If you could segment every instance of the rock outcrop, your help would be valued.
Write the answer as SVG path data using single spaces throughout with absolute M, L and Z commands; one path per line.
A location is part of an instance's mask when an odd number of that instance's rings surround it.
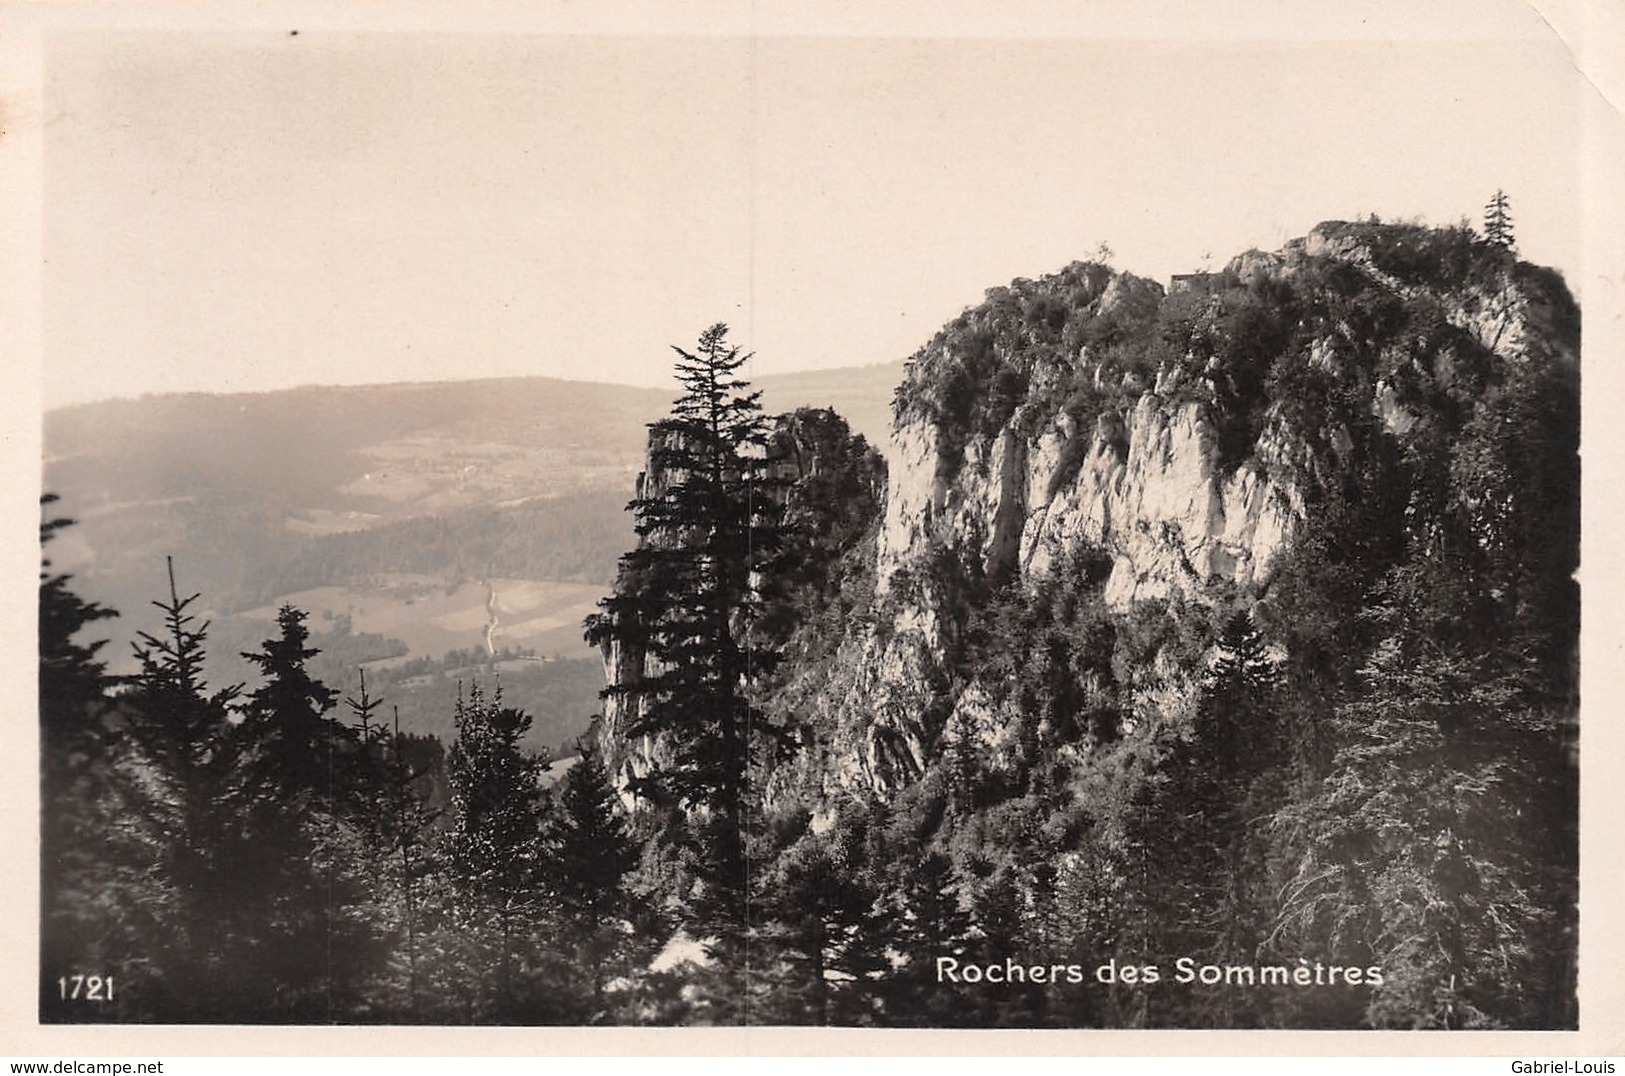
M 1085 542 L 1109 552 L 1114 562 L 1106 599 L 1116 607 L 1179 590 L 1197 594 L 1221 579 L 1247 588 L 1264 583 L 1302 508 L 1297 490 L 1271 478 L 1265 461 L 1281 450 L 1267 438 L 1260 441 L 1259 457 L 1224 475 L 1218 464 L 1215 434 L 1198 403 L 1168 399 L 1149 392 L 1140 396 L 1126 417 L 1101 417 L 1093 429 L 1080 430 L 1063 411 L 1031 439 L 1005 429 L 989 446 L 971 446 L 956 481 L 941 479 L 937 432 L 927 419 L 904 420 L 897 427 L 887 456 L 891 485 L 879 556 L 880 588 L 887 591 L 898 570 L 919 560 L 935 543 L 977 551 L 983 572 L 994 575 L 1015 568 L 1023 579 L 1036 586 Z
M 1351 428 L 1370 415 L 1390 438 L 1405 440 L 1419 421 L 1416 383 L 1444 392 L 1452 369 L 1522 361 L 1531 348 L 1552 349 L 1551 312 L 1569 300 L 1559 284 L 1508 259 L 1488 259 L 1467 235 L 1411 227 L 1328 222 L 1276 252 L 1247 251 L 1220 272 L 1182 277 L 1168 294 L 1154 283 L 1092 264 L 999 290 L 915 356 L 899 394 L 893 436 L 886 450 L 889 486 L 876 563 L 879 622 L 848 643 L 851 674 L 834 680 L 829 710 L 845 715 L 843 772 L 878 789 L 925 768 L 944 727 L 971 729 L 988 756 L 1001 751 L 1001 722 L 975 680 L 957 691 L 945 662 L 962 612 L 939 579 L 946 571 L 1044 589 L 1088 550 L 1111 558 L 1103 600 L 1120 612 L 1147 600 L 1254 602 L 1265 595 L 1318 489 L 1335 483 L 1356 452 Z M 1268 381 L 1295 363 L 1357 402 L 1354 415 L 1306 428 L 1299 401 L 1269 397 Z M 1223 320 L 1232 308 L 1252 303 L 1260 319 L 1287 318 L 1282 348 L 1255 349 Z M 1322 292 L 1394 314 L 1391 327 L 1360 325 Z M 1226 458 L 1221 427 L 1243 408 L 1253 415 L 1242 450 Z M 1068 406 L 1067 387 L 1081 384 L 1107 403 L 1092 409 Z M 989 405 L 1008 382 L 1025 387 L 1001 408 Z M 954 390 L 971 395 L 968 409 L 943 396 Z M 968 368 L 976 373 L 970 384 L 951 384 Z M 1462 335 L 1438 342 L 1448 326 Z M 1113 333 L 1090 334 L 1108 320 Z M 1122 345 L 1138 333 L 1139 349 Z

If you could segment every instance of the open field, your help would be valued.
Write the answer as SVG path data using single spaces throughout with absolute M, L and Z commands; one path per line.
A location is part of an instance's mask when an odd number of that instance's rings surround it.
M 597 652 L 582 641 L 582 619 L 594 611 L 603 591 L 595 585 L 519 579 L 494 579 L 485 584 L 465 583 L 449 590 L 430 576 L 402 574 L 381 575 L 367 585 L 321 587 L 284 595 L 241 616 L 271 622 L 282 604 L 290 604 L 309 613 L 316 631 L 342 615 L 349 618 L 353 630 L 403 640 L 413 656 L 437 656 L 452 650 L 481 646 L 527 648 L 542 656 L 593 657 Z

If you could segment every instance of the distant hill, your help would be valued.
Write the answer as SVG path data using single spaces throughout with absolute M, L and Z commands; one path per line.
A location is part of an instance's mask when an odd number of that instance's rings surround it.
M 533 378 L 353 387 L 312 387 L 258 394 L 178 394 L 54 409 L 44 417 L 45 488 L 62 495 L 61 508 L 81 523 L 56 550 L 57 561 L 106 586 L 166 552 L 194 561 L 188 574 L 211 583 L 223 602 L 264 600 L 265 586 L 253 577 L 322 537 L 384 528 L 408 520 L 465 518 L 469 512 L 505 512 L 532 502 L 555 500 L 573 516 L 601 514 L 602 503 L 623 504 L 642 464 L 646 424 L 664 415 L 674 393 L 666 390 Z M 761 378 L 764 406 L 771 412 L 803 406 L 833 406 L 872 441 L 883 441 L 901 364 Z M 608 571 L 574 567 L 560 575 L 554 566 L 544 578 L 607 583 Z M 232 546 L 230 559 L 251 561 L 239 570 L 215 562 L 220 544 Z M 420 529 L 399 533 L 393 547 L 425 543 Z M 304 578 L 306 586 L 344 580 Z
M 504 579 L 503 601 L 520 585 L 556 598 L 498 622 L 495 640 L 569 658 L 592 656 L 574 628 L 593 588 L 608 588 L 619 555 L 634 543 L 626 506 L 643 463 L 647 424 L 665 416 L 677 391 L 538 378 L 510 378 L 459 382 L 304 388 L 255 394 L 174 394 L 67 407 L 44 415 L 44 488 L 62 497 L 55 510 L 77 520 L 49 549 L 55 568 L 74 572 L 76 591 L 123 614 L 97 626 L 113 639 L 105 652 L 117 669 L 132 669 L 129 642 L 156 623 L 151 601 L 166 592 L 165 556 L 173 556 L 182 593 L 197 592 L 217 626 L 211 673 L 224 681 L 247 674 L 235 655 L 267 610 L 284 600 L 344 590 L 345 601 L 310 611 L 332 618 L 365 598 L 366 614 L 355 613 L 357 629 L 382 633 L 414 657 L 439 658 L 409 645 L 482 646 L 487 625 L 486 582 Z M 834 407 L 871 440 L 883 441 L 902 364 L 762 377 L 763 405 L 771 414 L 804 406 Z M 425 601 L 423 588 L 444 590 L 445 600 Z
M 284 523 L 301 532 L 359 529 L 389 520 L 623 484 L 638 465 L 645 424 L 665 407 L 667 392 L 536 378 L 355 387 L 308 387 L 271 393 L 167 395 L 62 408 L 45 415 L 46 482 L 66 497 L 85 496 L 80 514 L 124 508 L 132 502 L 191 497 L 222 491 L 245 493 L 286 513 Z
M 884 447 L 892 429 L 892 399 L 906 372 L 900 361 L 861 367 L 768 376 L 756 380 L 755 385 L 763 391 L 762 406 L 770 413 L 780 413 L 804 406 L 831 408 L 841 414 L 854 432 L 862 435 L 877 449 Z

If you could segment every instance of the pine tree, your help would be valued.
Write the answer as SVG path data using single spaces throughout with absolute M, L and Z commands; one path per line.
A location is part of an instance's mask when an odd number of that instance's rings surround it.
M 1169 742 L 1167 756 L 1134 796 L 1134 812 L 1128 827 L 1128 844 L 1138 873 L 1134 880 L 1149 953 L 1178 953 L 1220 964 L 1252 962 L 1264 937 L 1271 908 L 1262 825 L 1279 802 L 1282 752 L 1275 702 L 1278 677 L 1263 637 L 1246 612 L 1228 617 L 1219 634 L 1217 655 L 1204 680 L 1190 739 Z M 1171 985 L 1155 995 L 1146 995 L 1148 1021 L 1177 1026 L 1235 1026 L 1255 1023 L 1254 996 L 1234 991 L 1185 990 Z
M 1209 671 L 1199 712 L 1199 728 L 1217 801 L 1210 819 L 1220 857 L 1216 873 L 1212 952 L 1234 963 L 1255 959 L 1267 933 L 1264 925 L 1272 908 L 1273 889 L 1268 868 L 1269 849 L 1264 826 L 1284 798 L 1290 749 L 1280 711 L 1280 676 L 1264 638 L 1249 614 L 1241 611 L 1226 621 L 1220 636 L 1221 653 Z M 1215 1022 L 1232 1026 L 1258 1023 L 1253 998 L 1233 992 L 1216 997 Z
M 367 687 L 365 667 L 358 668 L 359 686 L 357 696 L 346 697 L 342 703 L 356 722 L 345 729 L 344 736 L 353 740 L 357 748 L 352 759 L 347 760 L 343 782 L 351 789 L 358 823 L 366 834 L 370 846 L 385 847 L 393 832 L 397 810 L 395 753 L 389 730 L 376 716 L 384 700 L 372 696 Z
M 361 862 L 356 865 L 373 879 L 370 907 L 363 910 L 368 927 L 378 935 L 381 961 L 358 1011 L 359 1017 L 419 1020 L 420 889 L 430 865 L 427 844 L 437 815 L 417 788 L 428 772 L 426 764 L 414 764 L 408 741 L 400 733 L 398 707 L 394 711 L 393 729 L 376 718 L 383 701 L 369 693 L 363 667 L 358 694 L 343 701 L 357 723 L 348 728 L 360 749 L 349 764 L 338 769 L 361 842 Z
M 538 777 L 548 761 L 522 748 L 521 741 L 533 722 L 523 711 L 502 705 L 500 688 L 489 700 L 477 684 L 457 701 L 454 719 L 458 734 L 448 758 L 455 816 L 447 845 L 452 869 L 471 888 L 505 900 L 528 897 L 534 892 L 542 817 L 542 801 Z
M 945 1027 L 961 1023 L 965 1000 L 954 993 L 967 988 L 938 982 L 937 963 L 940 958 L 965 960 L 972 933 L 972 918 L 962 905 L 960 880 L 950 857 L 933 850 L 919 859 L 903 881 L 895 928 L 895 944 L 905 963 L 886 981 L 885 1014 L 887 1023 L 894 1026 Z
M 310 674 L 306 663 L 320 651 L 307 645 L 306 614 L 285 604 L 277 615 L 278 634 L 243 656 L 263 672 L 264 682 L 245 699 L 236 735 L 241 747 L 237 800 L 241 855 L 231 871 L 239 896 L 235 909 L 252 937 L 252 974 L 266 990 L 263 1018 L 321 1022 L 348 1017 L 368 1000 L 361 984 L 383 960 L 383 927 L 374 920 L 376 878 L 367 868 L 370 790 L 361 785 L 362 747 L 354 731 L 331 716 L 337 694 Z
M 88 1013 L 60 995 L 59 976 L 126 964 L 141 945 L 122 913 L 135 907 L 137 895 L 124 882 L 120 865 L 128 853 L 118 838 L 120 810 L 117 733 L 109 691 L 117 682 L 97 655 L 104 642 L 80 642 L 74 637 L 97 621 L 118 615 L 115 611 L 82 599 L 69 588 L 70 575 L 50 572 L 51 562 L 42 557 L 39 588 L 39 710 L 41 785 L 41 934 L 41 1020 L 51 1022 L 109 1014 Z M 73 521 L 60 517 L 40 523 L 42 548 Z M 49 493 L 39 499 L 42 509 L 59 499 Z
M 1367 690 L 1339 706 L 1331 720 L 1338 745 L 1329 772 L 1310 794 L 1284 808 L 1276 825 L 1297 832 L 1300 857 L 1283 893 L 1277 928 L 1287 951 L 1311 944 L 1384 971 L 1379 988 L 1354 997 L 1364 1010 L 1343 1014 L 1348 1023 L 1400 1028 L 1574 1027 L 1574 966 L 1554 957 L 1574 951 L 1576 774 L 1564 757 L 1556 720 L 1534 704 L 1516 679 L 1486 676 L 1483 661 L 1439 646 L 1425 628 L 1406 624 L 1381 644 L 1363 671 Z
M 307 646 L 306 613 L 284 604 L 276 615 L 280 636 L 264 641 L 261 650 L 240 655 L 258 667 L 266 680 L 249 696 L 243 709 L 242 735 L 254 753 L 254 761 L 269 794 L 282 798 L 284 809 L 291 807 L 295 799 L 315 799 L 330 805 L 333 798 L 336 757 L 343 741 L 352 740 L 344 727 L 326 717 L 338 698 L 334 691 L 310 676 L 305 663 L 320 652 Z
M 157 843 L 157 873 L 170 896 L 162 919 L 153 925 L 151 951 L 154 967 L 148 995 L 164 1018 L 180 1021 L 245 1018 L 258 1009 L 260 985 L 241 974 L 241 951 L 253 941 L 246 935 L 235 868 L 246 859 L 240 816 L 239 753 L 232 710 L 241 690 L 234 686 L 209 692 L 203 676 L 208 626 L 191 612 L 200 595 L 179 596 L 172 562 L 168 562 L 169 600 L 151 603 L 164 614 L 161 633 L 139 632 L 134 650 L 141 667 L 127 696 L 129 737 L 139 759 L 132 760 L 142 801 L 137 813 Z
M 1270 705 L 1278 682 L 1277 672 L 1267 653 L 1267 644 L 1249 614 L 1242 612 L 1232 615 L 1223 625 L 1218 643 L 1219 652 L 1206 677 L 1198 719 L 1197 740 L 1215 774 L 1238 780 L 1267 767 L 1273 760 L 1279 746 Z
M 509 1024 L 549 1023 L 557 1004 L 552 995 L 550 957 L 543 943 L 555 927 L 545 897 L 542 867 L 543 800 L 539 779 L 549 760 L 524 748 L 521 743 L 533 720 L 524 711 L 502 705 L 500 687 L 489 699 L 476 684 L 457 701 L 454 717 L 457 733 L 448 761 L 454 815 L 442 852 L 449 891 L 441 896 L 442 936 L 437 940 L 443 958 L 436 974 L 442 999 L 462 1006 L 462 1014 L 470 1021 Z
M 97 655 L 106 640 L 84 643 L 75 641 L 76 634 L 96 621 L 118 616 L 116 611 L 82 599 L 68 587 L 72 575 L 48 572 L 52 562 L 41 559 L 39 610 L 41 727 L 43 757 L 50 763 L 82 767 L 102 758 L 108 733 L 99 715 L 106 709 L 106 693 L 116 682 Z M 58 517 L 40 524 L 41 547 L 74 521 Z M 53 493 L 39 498 L 42 509 L 58 500 Z
M 848 853 L 811 836 L 789 850 L 774 864 L 773 874 L 757 887 L 757 919 L 752 946 L 760 955 L 753 960 L 752 986 L 763 999 L 753 1007 L 753 1017 L 769 1023 L 854 1026 L 873 1023 L 877 1017 L 876 988 L 888 966 L 882 950 L 887 933 L 875 911 L 877 893 Z
M 726 340 L 727 327 L 718 323 L 704 332 L 694 353 L 678 348 L 677 376 L 684 389 L 669 418 L 651 424 L 650 470 L 631 508 L 640 546 L 623 558 L 615 593 L 588 624 L 588 641 L 642 655 L 641 676 L 605 689 L 627 716 L 617 734 L 628 740 L 645 736 L 658 745 L 658 768 L 634 781 L 632 788 L 652 801 L 686 809 L 698 884 L 687 900 L 700 931 L 723 948 L 736 947 L 745 930 L 747 871 L 744 836 L 751 800 L 748 776 L 753 745 L 771 731 L 749 696 L 750 684 L 772 668 L 773 653 L 753 640 L 752 626 L 761 609 L 760 571 L 771 559 L 780 538 L 780 503 L 765 470 L 766 425 L 755 393 L 736 375 L 748 357 Z
M 1485 238 L 1487 242 L 1510 251 L 1514 249 L 1515 244 L 1512 218 L 1509 209 L 1509 197 L 1499 188 L 1485 207 L 1484 226 Z
M 574 941 L 574 969 L 584 974 L 590 986 L 590 1006 L 583 1014 L 583 1022 L 599 1022 L 607 1018 L 603 992 L 610 971 L 625 971 L 623 957 L 629 946 L 629 895 L 624 886 L 625 877 L 637 863 L 640 851 L 619 814 L 607 771 L 596 749 L 584 740 L 578 744 L 579 757 L 564 781 L 547 831 L 552 887 L 564 912 L 566 936 Z
M 637 862 L 638 849 L 616 809 L 615 796 L 605 767 L 596 749 L 584 742 L 578 744 L 579 757 L 562 783 L 557 810 L 548 831 L 555 871 L 555 887 L 565 907 L 596 921 L 621 912 L 625 900 L 621 881 Z

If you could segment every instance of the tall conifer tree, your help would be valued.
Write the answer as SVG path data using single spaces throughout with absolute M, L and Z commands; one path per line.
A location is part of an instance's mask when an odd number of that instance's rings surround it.
M 1509 208 L 1509 199 L 1505 192 L 1498 189 L 1485 208 L 1485 239 L 1492 244 L 1510 250 L 1514 247 L 1513 223 Z
M 243 756 L 238 783 L 240 843 L 233 869 L 237 913 L 247 921 L 256 976 L 266 987 L 266 1017 L 317 1023 L 347 1017 L 366 997 L 360 983 L 374 964 L 382 963 L 381 931 L 370 920 L 376 882 L 363 860 L 368 815 L 356 763 L 363 751 L 356 732 L 332 716 L 337 693 L 311 675 L 306 663 L 320 651 L 310 646 L 305 613 L 285 604 L 277 615 L 278 634 L 242 656 L 261 669 L 265 680 L 246 698 L 237 732 Z
M 630 716 L 624 731 L 628 737 L 646 736 L 660 745 L 660 767 L 637 782 L 634 790 L 688 811 L 698 887 L 689 897 L 693 918 L 724 948 L 744 935 L 748 875 L 744 836 L 750 808 L 749 759 L 754 741 L 765 731 L 762 715 L 748 697 L 748 685 L 771 666 L 772 652 L 754 641 L 750 629 L 761 608 L 760 573 L 779 545 L 781 508 L 766 471 L 767 426 L 756 393 L 737 374 L 749 357 L 727 340 L 727 326 L 717 323 L 703 333 L 694 352 L 678 348 L 677 376 L 684 390 L 669 417 L 651 425 L 650 473 L 631 508 L 641 542 L 623 558 L 617 589 L 587 626 L 590 642 L 620 644 L 645 655 L 642 677 L 610 686 L 605 694 L 619 696 Z
M 203 675 L 208 625 L 191 612 L 200 595 L 179 596 L 172 562 L 168 566 L 169 599 L 151 603 L 163 613 L 164 627 L 159 633 L 139 632 L 135 652 L 141 667 L 129 696 L 129 735 L 141 758 L 143 815 L 159 843 L 157 873 L 170 893 L 162 920 L 153 928 L 151 949 L 156 977 L 147 994 L 168 1019 L 245 1019 L 256 1005 L 258 986 L 243 975 L 234 958 L 245 944 L 232 866 L 241 859 L 243 833 L 238 823 L 240 746 L 233 732 L 233 708 L 240 691 L 234 686 L 209 693 Z M 166 987 L 171 995 L 167 1002 L 156 997 Z

